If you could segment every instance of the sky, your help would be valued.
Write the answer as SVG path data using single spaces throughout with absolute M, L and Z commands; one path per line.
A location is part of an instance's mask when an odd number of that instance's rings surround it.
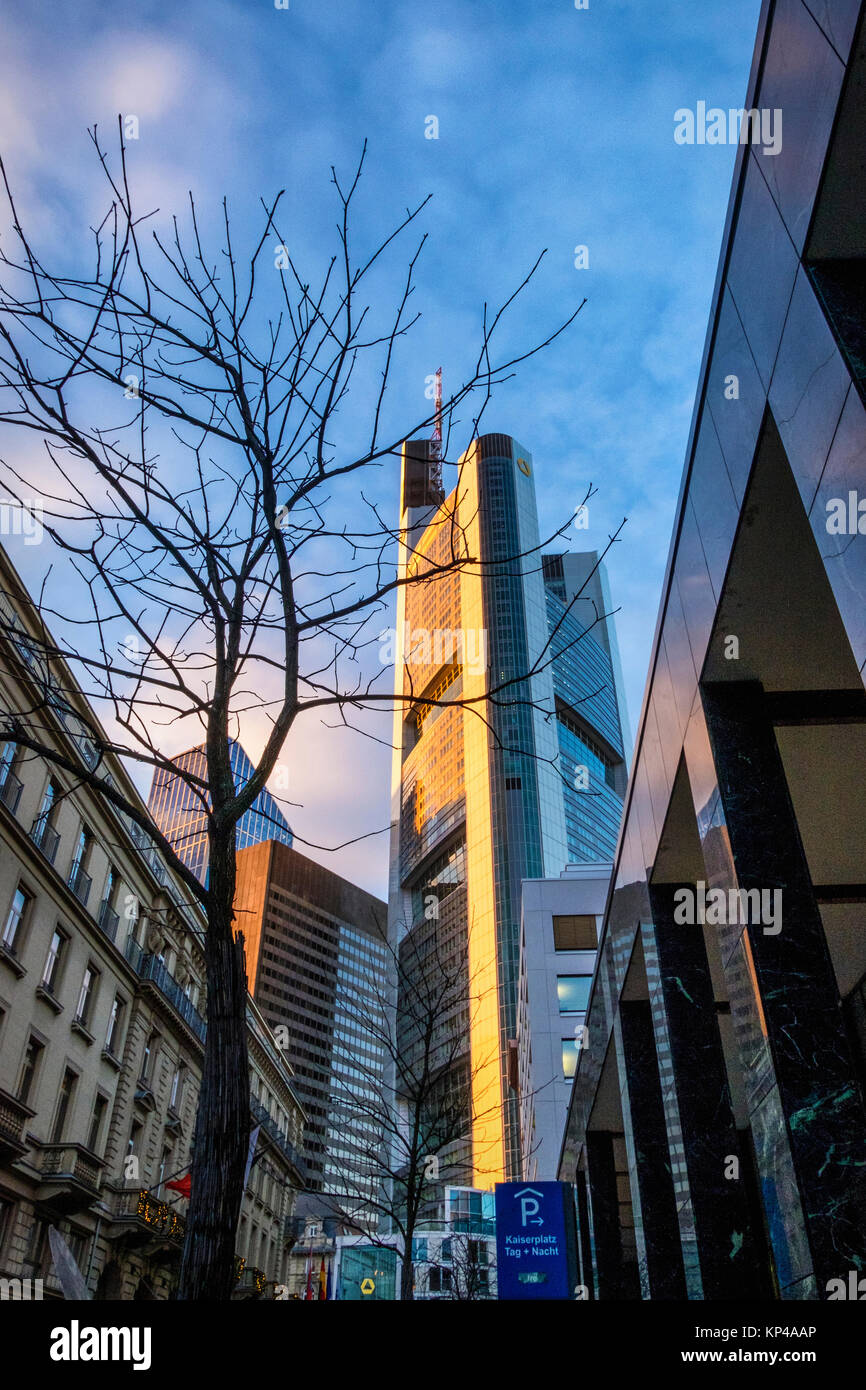
M 332 241 L 336 214 L 330 167 L 348 176 L 368 143 L 355 230 L 362 246 L 431 193 L 419 227 L 428 236 L 418 267 L 413 308 L 422 315 L 395 362 L 387 406 L 390 420 L 415 422 L 430 410 L 423 394 L 429 374 L 442 365 L 446 394 L 457 386 L 477 346 L 483 306 L 507 298 L 544 249 L 541 268 L 507 320 L 503 351 L 541 341 L 586 298 L 573 327 L 499 389 L 484 418 L 484 429 L 512 434 L 533 456 L 542 536 L 560 528 L 594 485 L 587 530 L 573 531 L 572 549 L 601 548 L 624 517 L 628 520 L 608 562 L 632 733 L 639 712 L 685 452 L 734 162 L 733 147 L 676 144 L 674 112 L 701 102 L 725 108 L 743 105 L 760 5 L 752 0 L 593 0 L 581 11 L 569 0 L 481 0 L 419 4 L 389 0 L 235 0 L 187 0 L 186 4 L 32 0 L 5 18 L 0 65 L 0 143 L 26 224 L 60 265 L 76 265 L 104 199 L 86 128 L 96 123 L 109 140 L 119 114 L 137 116 L 138 139 L 129 141 L 130 170 L 140 207 L 183 212 L 191 189 L 208 226 L 227 195 L 239 236 L 255 228 L 258 200 L 284 188 L 286 240 L 314 278 Z M 288 748 L 293 828 L 312 846 L 296 846 L 370 891 L 386 894 L 387 834 L 329 850 L 388 821 L 390 757 L 386 747 L 313 718 Z M 348 430 L 363 431 L 373 383 L 362 379 L 343 409 Z M 7 546 L 31 586 L 45 565 L 40 547 L 22 548 L 14 536 Z M 375 483 L 376 499 L 397 522 L 398 478 L 384 473 Z M 265 730 L 252 716 L 240 737 L 254 756 Z M 576 247 L 586 247 L 588 266 L 576 267 Z M 0 453 L 23 447 L 2 435 Z

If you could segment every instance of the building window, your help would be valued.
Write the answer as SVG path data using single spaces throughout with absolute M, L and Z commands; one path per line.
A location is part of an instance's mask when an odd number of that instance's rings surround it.
M 22 784 L 16 773 L 20 757 L 20 749 L 12 741 L 6 741 L 0 748 L 0 798 L 13 814 L 17 809 L 22 789 Z
M 557 976 L 557 991 L 560 1014 L 585 1013 L 587 1006 L 592 978 L 590 974 Z
M 103 1121 L 107 1110 L 108 1102 L 106 1097 L 97 1091 L 94 1102 L 87 1142 L 87 1148 L 93 1152 L 98 1152 Z
M 170 1094 L 169 1107 L 173 1111 L 177 1112 L 179 1108 L 179 1104 L 183 1089 L 183 1081 L 184 1067 L 183 1063 L 178 1063 L 174 1071 L 172 1081 Z
M 149 1036 L 146 1043 L 142 1062 L 141 1081 L 149 1086 L 153 1075 L 158 1048 L 159 1034 L 154 1031 Z
M 556 951 L 596 950 L 598 945 L 596 918 L 591 915 L 554 915 L 552 919 L 553 925 L 554 947 Z
M 41 981 L 42 987 L 53 994 L 56 992 L 60 974 L 60 964 L 68 938 L 58 926 L 53 933 Z
M 80 1272 L 85 1273 L 85 1263 L 89 1238 L 86 1233 L 70 1229 L 67 1238 L 67 1243 Z
M 43 1044 L 35 1036 L 31 1035 L 26 1048 L 18 1088 L 18 1099 L 27 1106 L 35 1092 L 35 1084 L 44 1050 Z
M 141 1121 L 133 1120 L 131 1127 L 127 1147 L 127 1155 L 132 1156 L 138 1154 L 139 1147 L 141 1140 L 143 1125 Z
M 59 839 L 54 823 L 56 816 L 60 793 L 58 785 L 50 779 L 45 789 L 39 809 L 31 833 L 32 838 L 37 846 L 52 864 L 55 860 Z
M 6 1241 L 12 1225 L 12 1220 L 15 1208 L 13 1202 L 5 1198 L 0 1197 L 0 1267 L 5 1263 L 3 1258 L 5 1253 Z
M 125 1003 L 120 995 L 116 995 L 113 1001 L 106 1034 L 105 1045 L 105 1050 L 115 1056 L 119 1056 L 120 1040 L 123 1018 L 125 1011 Z
M 450 1292 L 452 1275 L 450 1269 L 446 1268 L 441 1269 L 435 1266 L 430 1269 L 429 1280 L 429 1288 L 431 1293 Z
M 20 942 L 24 923 L 33 900 L 29 894 L 19 885 L 15 892 L 7 917 L 2 938 L 2 945 L 9 951 L 15 954 L 20 946 Z
M 91 1015 L 99 978 L 99 972 L 90 962 L 85 969 L 74 1020 L 83 1027 L 87 1027 L 88 1021 Z
M 580 1047 L 578 1038 L 573 1037 L 562 1039 L 562 1057 L 563 1075 L 566 1080 L 572 1080 L 575 1074 Z
M 22 1265 L 22 1271 L 25 1277 L 33 1278 L 42 1276 L 46 1252 L 48 1223 L 44 1218 L 34 1217 L 30 1230 L 26 1256 Z
M 69 885 L 82 904 L 86 905 L 89 895 L 92 881 L 87 871 L 93 840 L 92 834 L 86 825 L 81 827 L 69 875 Z
M 413 1263 L 422 1263 L 428 1261 L 428 1243 L 427 1238 L 421 1238 L 413 1237 L 412 1246 L 412 1259 Z
M 51 1143 L 59 1143 L 62 1139 L 67 1120 L 74 1098 L 78 1077 L 72 1069 L 66 1067 L 63 1077 L 58 1098 L 54 1121 L 51 1133 Z

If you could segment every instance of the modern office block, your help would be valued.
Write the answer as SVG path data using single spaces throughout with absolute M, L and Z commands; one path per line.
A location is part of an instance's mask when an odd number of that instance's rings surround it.
M 592 593 L 604 583 L 595 556 L 543 556 L 540 552 L 532 458 L 506 434 L 488 434 L 475 440 L 460 462 L 457 485 L 446 498 L 439 484 L 433 445 L 415 440 L 404 445 L 401 503 L 403 554 L 400 573 L 413 575 L 447 563 L 457 532 L 476 561 L 399 589 L 396 636 L 396 692 L 389 930 L 393 947 L 405 955 L 431 933 L 443 957 L 466 956 L 468 981 L 463 1053 L 449 1058 L 454 1094 L 465 1098 L 468 1137 L 460 1158 L 465 1171 L 450 1180 L 483 1188 L 521 1173 L 521 1137 L 515 1066 L 522 879 L 555 876 L 573 859 L 596 860 L 613 854 L 626 776 L 615 672 L 618 660 L 612 640 L 593 625 Z M 577 597 L 583 579 L 587 596 Z
M 556 1181 L 571 1089 L 584 1033 L 587 1002 L 596 960 L 598 940 L 611 878 L 612 863 L 571 864 L 556 878 L 523 881 L 517 1041 L 522 1149 L 522 1178 L 531 1181 Z
M 149 811 L 160 830 L 170 841 L 179 857 L 202 882 L 206 881 L 208 865 L 207 813 L 196 793 L 181 777 L 160 769 L 154 773 L 148 804 Z M 272 839 L 288 845 L 292 844 L 291 828 L 268 790 L 263 790 L 239 821 L 236 830 L 237 850 Z M 253 765 L 241 746 L 235 741 L 230 741 L 230 761 L 236 789 L 242 789 L 255 771 Z M 206 748 L 202 745 L 178 756 L 173 762 L 197 777 L 207 778 Z
M 739 150 L 692 427 L 599 958 L 573 1092 L 560 1176 L 576 1183 L 584 1282 L 596 1298 L 824 1299 L 866 1261 L 866 794 L 866 504 L 866 375 L 863 370 L 866 209 L 862 194 L 866 122 L 863 6 L 781 0 L 763 6 L 746 107 L 782 111 L 785 139 L 775 156 L 752 144 Z
M 296 1089 L 308 1119 L 305 1146 L 310 1190 L 332 1195 L 339 1210 L 370 1214 L 364 1202 L 378 1194 L 376 1162 L 382 1131 L 375 1118 L 381 1110 L 387 1046 L 383 1046 L 390 957 L 386 940 L 386 904 L 286 845 L 272 840 L 240 851 L 235 906 L 237 924 L 245 936 L 249 989 L 272 1029 L 284 1040 L 284 1052 L 293 1070 Z

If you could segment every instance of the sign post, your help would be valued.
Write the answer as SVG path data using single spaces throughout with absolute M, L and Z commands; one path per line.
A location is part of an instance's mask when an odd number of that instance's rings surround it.
M 570 1184 L 555 1182 L 501 1183 L 496 1185 L 497 1284 L 499 1299 L 573 1299 L 577 1278 L 577 1252 L 573 1193 Z

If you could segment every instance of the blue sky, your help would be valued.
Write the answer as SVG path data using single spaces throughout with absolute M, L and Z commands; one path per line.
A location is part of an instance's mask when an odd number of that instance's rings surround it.
M 593 0 L 584 12 L 567 0 L 417 4 L 364 0 L 292 0 L 284 11 L 268 0 L 96 4 L 33 0 L 7 19 L 0 68 L 0 136 L 24 213 L 43 247 L 72 262 L 103 199 L 85 129 L 97 120 L 108 136 L 118 112 L 138 115 L 141 137 L 130 145 L 130 164 L 141 203 L 181 210 L 191 187 L 207 217 L 226 193 L 242 232 L 258 199 L 285 187 L 287 240 L 313 276 L 331 239 L 335 212 L 328 167 L 350 171 L 366 138 L 370 148 L 356 227 L 362 243 L 429 192 L 434 197 L 422 223 L 429 236 L 418 270 L 415 308 L 424 314 L 397 361 L 388 405 L 394 422 L 423 416 L 425 376 L 442 364 L 446 389 L 460 379 L 478 339 L 481 305 L 505 297 L 546 247 L 542 270 L 510 320 L 502 346 L 519 346 L 543 336 L 586 295 L 588 301 L 571 330 L 502 389 L 486 414 L 485 427 L 514 434 L 534 457 L 542 531 L 556 529 L 595 484 L 589 531 L 574 532 L 574 547 L 599 546 L 625 515 L 629 523 L 609 564 L 632 728 L 639 709 L 698 373 L 734 158 L 732 147 L 676 145 L 673 114 L 679 107 L 743 105 L 760 0 Z M 388 821 L 388 754 L 369 741 L 316 724 L 289 750 L 295 827 L 309 840 L 329 845 Z M 386 889 L 387 836 L 318 859 L 375 892 Z M 45 556 L 9 545 L 29 581 L 36 577 Z M 362 383 L 346 407 L 348 428 L 368 407 Z M 393 478 L 381 477 L 377 497 L 397 515 Z M 589 269 L 574 268 L 575 246 L 589 248 Z M 438 119 L 439 139 L 424 138 L 430 115 Z M 254 754 L 259 732 L 251 725 L 246 741 Z

